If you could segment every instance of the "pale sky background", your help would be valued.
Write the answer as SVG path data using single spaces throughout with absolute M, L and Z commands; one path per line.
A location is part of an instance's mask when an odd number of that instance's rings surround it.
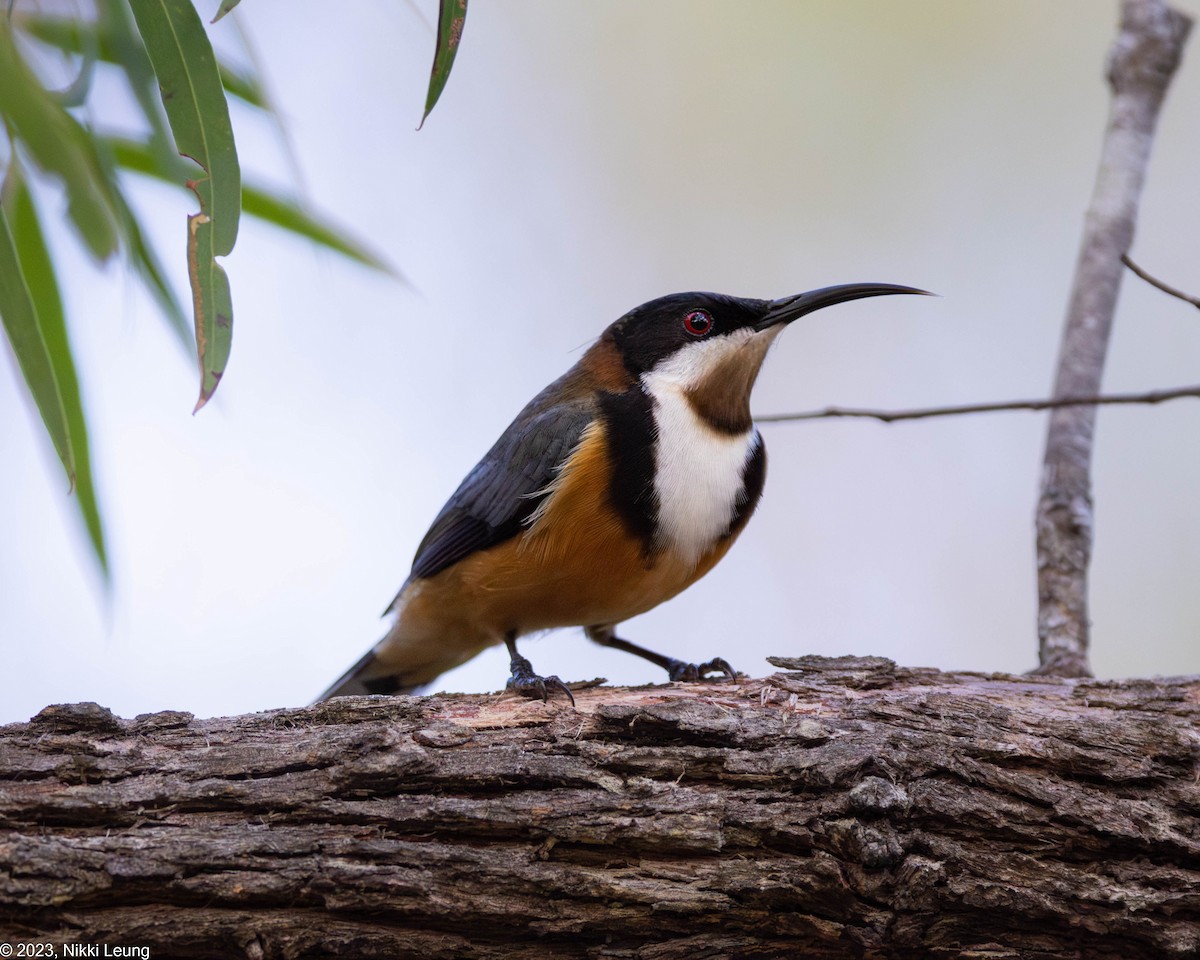
M 645 299 L 686 289 L 771 298 L 837 282 L 886 281 L 928 287 L 942 299 L 886 298 L 830 308 L 790 327 L 769 359 L 753 400 L 758 414 L 840 405 L 898 407 L 1046 396 L 1108 104 L 1103 67 L 1118 5 L 1087 0 L 765 3 L 512 0 L 472 5 L 455 71 L 440 104 L 419 134 L 437 5 L 248 0 L 235 13 L 257 49 L 294 144 L 305 192 L 320 211 L 352 229 L 405 272 L 408 288 L 246 220 L 228 261 L 236 313 L 233 357 L 216 402 L 193 419 L 197 377 L 138 288 L 114 266 L 97 273 L 67 239 L 61 245 L 69 315 L 87 403 L 115 578 L 106 607 L 57 463 L 8 363 L 0 374 L 0 722 L 25 719 L 49 703 L 94 699 L 125 716 L 172 707 L 210 716 L 306 703 L 373 644 L 386 627 L 377 617 L 405 576 L 417 543 L 442 502 L 529 397 L 569 366 L 608 323 Z M 894 425 L 838 421 L 763 426 L 771 460 L 764 502 L 737 546 L 706 580 L 622 630 L 631 640 L 691 661 L 722 655 L 751 676 L 770 673 L 765 655 L 876 653 L 909 665 L 1022 672 L 1036 663 L 1033 519 L 1046 415 L 1011 413 Z M 1200 672 L 1200 402 L 1102 410 L 1096 454 L 1097 541 L 1091 588 L 1095 669 L 1102 677 Z M 1178 286 L 1200 293 L 1200 35 L 1195 35 L 1163 114 L 1133 253 L 1143 266 Z M 1197 383 L 1200 316 L 1127 275 L 1105 380 L 1108 391 Z M 521 645 L 539 672 L 625 683 L 661 682 L 659 669 L 564 630 Z M 182 293 L 187 196 L 141 184 L 136 195 Z M 234 107 L 243 170 L 285 185 L 293 179 L 271 123 Z M 497 690 L 508 674 L 500 647 L 445 676 L 434 689 Z M 221 22 L 210 33 L 233 56 L 240 50 L 234 25 Z M 43 193 L 43 211 L 59 217 L 58 198 Z

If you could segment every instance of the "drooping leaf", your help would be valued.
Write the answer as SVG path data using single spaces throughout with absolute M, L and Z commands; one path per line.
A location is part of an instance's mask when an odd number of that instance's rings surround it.
M 268 222 L 343 255 L 363 265 L 402 279 L 398 271 L 358 242 L 308 213 L 301 205 L 294 200 L 279 196 L 247 184 L 243 189 L 243 209 L 246 214 Z
M 121 37 L 112 30 L 118 17 L 124 18 L 125 12 L 121 3 L 106 2 L 99 5 L 100 20 L 94 21 L 32 13 L 19 15 L 18 22 L 23 30 L 43 43 L 69 53 L 84 54 L 87 42 L 92 42 L 101 62 L 119 64 L 129 72 L 129 53 L 120 49 Z M 218 63 L 218 71 L 227 93 L 259 109 L 268 109 L 264 88 L 257 76 L 224 63 Z M 149 63 L 142 48 L 141 55 L 149 71 Z
M 243 214 L 263 220 L 341 254 L 365 266 L 399 277 L 399 272 L 358 241 L 307 211 L 300 202 L 273 193 L 265 188 L 243 183 L 242 196 Z M 127 169 L 168 182 L 180 183 L 174 163 L 183 166 L 187 161 L 170 158 L 166 167 L 146 144 L 122 138 L 106 138 L 103 142 L 118 164 Z
M 201 210 L 188 219 L 188 264 L 192 290 L 201 382 L 196 411 L 205 404 L 217 388 L 229 356 L 232 330 L 232 308 L 228 277 L 213 257 L 229 255 L 236 240 L 241 202 L 240 172 L 227 106 L 212 48 L 191 0 L 129 0 L 158 81 L 163 103 L 180 154 L 197 161 L 207 176 L 186 181 L 199 199 Z
M 185 315 L 154 250 L 146 241 L 139 220 L 125 198 L 116 174 L 117 161 L 108 138 L 97 137 L 97 152 L 110 185 L 110 190 L 124 237 L 129 265 L 139 277 L 155 301 L 180 345 L 188 355 L 193 355 L 195 350 L 193 323 Z M 173 153 L 164 154 L 145 143 L 137 145 L 145 157 L 156 159 L 163 165 L 173 170 L 188 163 Z M 182 185 L 182 179 L 171 177 L 171 182 Z
M 16 22 L 21 29 L 42 42 L 66 52 L 81 54 L 85 47 L 84 34 L 90 32 L 92 36 L 92 41 L 100 52 L 100 56 L 107 61 L 112 61 L 111 54 L 94 24 L 78 18 L 50 16 L 30 11 L 21 11 L 16 14 Z
M 95 256 L 103 260 L 116 251 L 118 240 L 116 218 L 105 188 L 93 147 L 86 132 L 42 85 L 17 51 L 9 21 L 0 17 L 0 112 L 39 167 L 61 179 L 68 199 L 68 212 L 82 240 Z
M 202 408 L 216 391 L 225 370 L 231 350 L 232 312 L 231 293 L 227 275 L 215 259 L 213 244 L 216 236 L 206 215 L 200 212 L 188 218 L 189 242 L 189 272 L 193 290 L 196 338 L 201 370 L 201 389 L 193 414 Z
M 76 465 L 64 402 L 30 290 L 23 271 L 4 205 L 0 203 L 0 316 L 29 390 L 37 406 L 49 435 L 73 485 L 76 477 Z
M 154 71 L 132 18 L 131 11 L 126 3 L 101 3 L 97 9 L 98 19 L 96 26 L 99 34 L 102 53 L 121 68 L 150 128 L 150 142 L 162 157 L 175 157 L 174 145 L 169 132 L 165 115 L 158 93 Z
M 193 328 L 167 280 L 161 264 L 152 247 L 147 244 L 136 219 L 131 212 L 126 227 L 131 263 L 158 306 L 179 343 L 189 355 L 195 347 L 193 339 Z
M 30 192 L 17 169 L 13 167 L 6 185 L 4 203 L 9 212 L 8 221 L 20 272 L 25 282 L 36 330 L 28 330 L 20 339 L 37 352 L 44 351 L 45 365 L 36 357 L 33 366 L 41 370 L 38 385 L 25 376 L 52 437 L 65 426 L 65 456 L 59 451 L 73 484 L 77 503 L 100 569 L 107 582 L 108 568 L 103 527 L 96 498 L 91 468 L 88 433 L 74 362 L 69 343 L 61 297 L 52 261 Z M 15 350 L 17 340 L 10 329 L 9 335 Z M 53 430 L 46 414 L 47 407 L 54 421 Z M 22 315 L 19 308 L 14 317 L 20 324 Z M 8 265 L 2 265 L 0 272 L 8 272 Z M 29 322 L 30 314 L 26 312 L 24 322 Z M 47 364 L 50 376 L 45 378 Z
M 65 107 L 79 107 L 85 103 L 89 94 L 97 60 L 97 52 L 94 45 L 88 45 L 83 53 L 76 78 L 66 89 L 57 93 L 56 97 L 61 105 Z
M 218 62 L 217 66 L 222 85 L 226 92 L 248 104 L 262 110 L 270 110 L 270 106 L 263 86 L 258 77 L 226 64 Z
M 221 19 L 235 7 L 241 0 L 222 0 L 218 10 L 211 23 L 215 23 Z
M 422 126 L 440 97 L 450 74 L 462 35 L 467 9 L 467 0 L 440 0 L 436 47 L 425 108 L 421 124 Z
M 194 173 L 194 166 L 183 158 L 175 155 L 161 156 L 153 150 L 148 143 L 121 137 L 105 137 L 102 141 L 105 148 L 120 167 L 152 177 L 158 180 L 182 187 L 186 187 L 186 179 Z

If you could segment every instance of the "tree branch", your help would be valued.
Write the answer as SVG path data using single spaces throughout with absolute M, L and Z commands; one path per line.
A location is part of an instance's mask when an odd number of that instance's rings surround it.
M 1151 275 L 1138 266 L 1127 254 L 1123 254 L 1120 261 L 1140 278 L 1161 291 L 1190 304 L 1200 309 L 1200 298 L 1191 296 L 1166 284 Z
M 1132 246 L 1137 211 L 1161 104 L 1180 59 L 1192 21 L 1160 0 L 1122 0 L 1120 29 L 1109 58 L 1108 79 L 1113 92 L 1108 124 L 1070 297 L 1053 394 L 1055 398 L 1099 395 L 1113 317 L 1123 271 L 1121 258 Z M 1094 405 L 1073 405 L 1054 409 L 1049 420 L 1039 502 L 1036 513 L 1037 536 L 1039 672 L 1067 676 L 1090 676 L 1087 653 L 1088 639 L 1087 573 L 1092 547 L 1093 513 L 1090 472 L 1096 411 Z
M 698 957 L 818 958 L 980 957 L 1184 960 L 1200 951 L 1200 798 L 1194 730 L 1200 727 L 1200 677 L 1150 681 L 1092 682 L 904 669 L 881 657 L 776 659 L 784 671 L 759 681 L 580 690 L 577 710 L 491 696 L 337 698 L 311 707 L 208 720 L 170 711 L 122 721 L 94 703 L 49 707 L 28 723 L 0 727 L 0 942 L 74 944 L 142 947 L 154 958 L 386 957 L 395 960 L 580 958 L 691 960 Z
M 783 422 L 829 418 L 869 418 L 889 423 L 893 422 L 956 415 L 1020 410 L 1037 411 L 1063 407 L 1132 404 L 1156 404 L 1175 399 L 1200 396 L 1200 385 L 1137 393 L 1126 393 L 1084 397 L 1065 397 L 1046 399 L 993 402 L 892 411 L 857 408 L 828 407 L 820 410 L 797 413 L 756 416 L 755 421 L 759 423 Z

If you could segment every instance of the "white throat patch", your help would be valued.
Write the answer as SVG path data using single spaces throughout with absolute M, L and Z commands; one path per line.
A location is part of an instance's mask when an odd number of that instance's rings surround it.
M 756 334 L 748 330 L 697 344 L 641 376 L 642 385 L 652 400 L 656 431 L 655 454 L 655 486 L 658 502 L 658 547 L 670 549 L 689 563 L 697 563 L 728 531 L 744 489 L 743 470 L 762 442 L 756 427 L 738 435 L 718 431 L 697 415 L 685 393 L 725 354 L 750 348 L 746 341 Z M 761 335 L 763 352 L 774 337 Z

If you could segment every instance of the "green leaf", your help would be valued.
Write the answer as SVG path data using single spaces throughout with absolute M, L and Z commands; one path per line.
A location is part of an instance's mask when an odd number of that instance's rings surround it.
M 100 136 L 97 141 L 98 153 L 110 185 L 110 190 L 125 239 L 130 264 L 158 305 L 169 326 L 186 353 L 191 355 L 195 348 L 193 325 L 185 315 L 179 302 L 152 247 L 147 244 L 137 217 L 125 199 L 114 168 L 120 163 L 112 148 L 112 140 Z M 152 163 L 155 159 L 173 168 L 177 164 L 183 167 L 187 162 L 171 153 L 164 153 L 145 144 L 138 144 L 139 149 Z M 182 182 L 172 177 L 169 181 L 176 183 Z
M 100 52 L 101 59 L 112 60 L 99 32 L 93 24 L 79 19 L 44 15 L 31 12 L 18 12 L 15 22 L 24 31 L 44 43 L 69 53 L 82 54 L 86 45 L 84 33 L 92 33 L 92 43 Z
M 189 241 L 189 270 L 193 291 L 197 348 L 200 360 L 201 378 L 200 394 L 192 413 L 198 412 L 214 394 L 224 373 L 230 353 L 233 314 L 230 287 L 226 273 L 215 260 L 213 247 L 215 232 L 204 213 L 188 217 Z
M 122 36 L 113 30 L 126 15 L 127 10 L 122 3 L 105 2 L 100 5 L 100 21 L 93 22 L 80 19 L 29 13 L 21 14 L 16 20 L 22 29 L 40 41 L 68 53 L 83 54 L 90 42 L 102 62 L 117 64 L 130 73 L 131 52 L 121 48 Z M 218 69 L 226 92 L 259 109 L 269 109 L 265 91 L 257 76 L 219 62 Z M 145 65 L 146 71 L 150 71 L 149 61 L 139 40 L 135 48 Z
M 63 396 L 55 375 L 54 368 L 28 283 L 24 274 L 4 205 L 0 205 L 0 316 L 23 375 L 73 487 L 77 470 Z
M 16 50 L 11 27 L 7 18 L 0 19 L 0 114 L 7 120 L 38 166 L 60 178 L 67 194 L 68 212 L 82 240 L 95 256 L 103 260 L 116 251 L 118 240 L 116 220 L 88 134 L 63 108 L 44 87 Z
M 125 227 L 132 264 L 149 292 L 156 302 L 181 346 L 190 355 L 194 348 L 193 327 L 186 316 L 173 290 L 167 281 L 161 264 L 152 248 L 147 244 L 136 219 L 132 212 L 125 207 L 122 215 L 127 216 Z
M 271 107 L 268 101 L 265 89 L 256 75 L 246 73 L 226 64 L 218 62 L 217 67 L 222 85 L 227 93 L 259 109 L 270 111 Z
M 157 89 L 157 84 L 153 69 L 132 19 L 132 15 L 126 3 L 100 3 L 98 10 L 99 21 L 96 25 L 100 38 L 101 56 L 109 58 L 121 68 L 151 130 L 151 141 L 163 157 L 174 157 L 174 149 Z
M 57 93 L 56 97 L 61 105 L 68 108 L 82 106 L 89 96 L 97 58 L 94 47 L 85 51 L 82 56 L 78 74 L 73 82 L 64 90 Z
M 400 278 L 399 272 L 358 241 L 307 211 L 301 203 L 272 193 L 265 188 L 243 183 L 242 195 L 243 212 L 305 238 L 345 256 L 363 265 Z M 105 138 L 103 142 L 118 164 L 127 169 L 168 182 L 179 183 L 173 164 L 165 167 L 157 154 L 144 143 L 122 138 Z
M 13 289 L 3 294 L 0 309 L 31 392 L 72 482 L 78 504 L 97 562 L 107 582 L 108 570 L 104 533 L 91 472 L 88 432 L 67 332 L 62 302 L 52 262 L 31 195 L 19 173 L 13 167 L 5 191 L 5 204 L 10 211 L 8 226 L 0 238 L 0 248 L 12 241 L 13 249 L 0 252 L 0 274 L 8 275 L 13 265 L 5 259 L 15 254 L 18 262 L 12 276 L 23 278 L 30 310 L 19 307 L 11 315 L 7 306 Z M 15 332 L 12 326 L 35 325 Z M 33 352 L 28 365 L 21 356 Z M 20 300 L 21 290 L 14 291 Z
M 186 182 L 199 198 L 201 210 L 188 219 L 188 257 L 201 376 L 200 394 L 195 410 L 199 410 L 215 392 L 228 361 L 232 330 L 232 309 L 228 278 L 213 257 L 229 255 L 236 240 L 241 201 L 240 173 L 229 114 L 214 55 L 203 26 L 190 0 L 130 0 L 133 13 L 158 79 L 162 99 L 179 152 L 197 162 L 208 176 Z
M 243 209 L 246 214 L 273 224 L 290 232 L 304 237 L 363 265 L 388 274 L 398 279 L 403 279 L 396 269 L 356 241 L 308 213 L 298 202 L 246 184 L 243 189 Z
M 194 167 L 186 160 L 174 155 L 161 156 L 149 143 L 120 137 L 103 137 L 102 143 L 118 165 L 122 167 L 180 187 L 186 186 L 186 180 L 194 171 Z
M 421 127 L 440 97 L 448 79 L 461 38 L 467 10 L 467 0 L 440 0 L 437 43 L 425 108 L 421 123 Z
M 241 0 L 222 0 L 219 8 L 211 23 L 215 23 L 221 19 L 235 7 Z

